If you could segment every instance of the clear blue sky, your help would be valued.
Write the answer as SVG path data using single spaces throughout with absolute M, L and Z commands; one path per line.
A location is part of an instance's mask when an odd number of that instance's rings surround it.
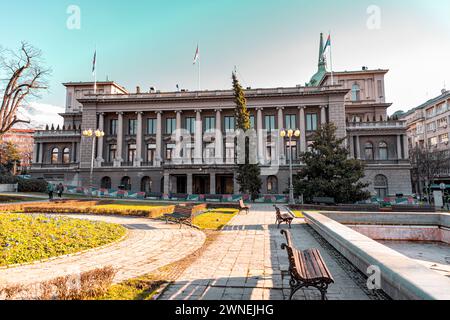
M 23 39 L 43 50 L 48 66 L 53 69 L 50 92 L 42 96 L 41 103 L 63 106 L 65 102 L 62 81 L 92 81 L 91 69 L 94 47 L 98 46 L 98 80 L 111 79 L 133 91 L 137 84 L 146 89 L 152 86 L 162 90 L 174 90 L 176 84 L 193 91 L 197 85 L 196 68 L 191 64 L 196 46 L 200 42 L 202 70 L 202 87 L 206 89 L 229 88 L 231 72 L 236 64 L 244 85 L 255 87 L 292 86 L 306 83 L 316 70 L 319 32 L 333 32 L 333 61 L 335 70 L 352 70 L 367 66 L 371 68 L 387 68 L 391 70 L 386 79 L 388 100 L 395 103 L 389 112 L 411 108 L 438 94 L 446 82 L 450 89 L 450 2 L 446 0 L 420 1 L 352 0 L 328 1 L 276 0 L 173 0 L 169 1 L 155 0 L 116 1 L 112 0 L 58 0 L 24 0 L 20 1 L 3 1 L 0 16 L 0 46 L 16 48 Z M 65 26 L 69 15 L 66 11 L 69 5 L 77 5 L 81 10 L 81 30 L 70 30 Z M 365 25 L 369 17 L 366 10 L 373 3 L 381 8 L 381 29 L 371 30 Z

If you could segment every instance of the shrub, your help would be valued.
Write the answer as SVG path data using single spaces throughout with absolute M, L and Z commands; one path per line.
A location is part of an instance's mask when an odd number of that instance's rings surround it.
M 18 178 L 10 174 L 0 174 L 0 184 L 14 184 L 18 182 Z
M 37 192 L 42 193 L 47 192 L 47 188 L 48 184 L 45 180 L 35 179 L 23 179 L 19 178 L 18 181 L 18 191 L 21 192 Z
M 97 298 L 105 295 L 112 284 L 114 278 L 117 271 L 110 265 L 105 267 L 96 269 L 78 274 L 59 277 L 51 280 L 28 286 L 18 284 L 10 285 L 0 289 L 0 299 L 9 300 L 15 299 L 26 300 L 85 300 Z

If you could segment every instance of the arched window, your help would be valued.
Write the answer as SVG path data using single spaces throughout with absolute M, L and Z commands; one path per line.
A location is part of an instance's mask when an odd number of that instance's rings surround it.
M 101 188 L 104 189 L 111 189 L 112 186 L 111 179 L 110 177 L 103 177 L 101 180 Z
M 278 192 L 278 180 L 276 176 L 269 176 L 267 179 L 267 189 L 268 193 L 273 194 L 277 194 Z
M 369 142 L 365 144 L 365 159 L 368 160 L 373 160 L 374 158 L 373 148 L 373 144 Z
M 374 187 L 378 198 L 382 199 L 388 196 L 388 180 L 386 176 L 382 175 L 377 175 L 374 180 Z
M 380 142 L 379 147 L 379 160 L 388 160 L 388 147 L 387 143 L 384 142 Z
M 141 192 L 146 192 L 144 193 L 148 194 L 152 192 L 152 181 L 150 177 L 146 176 L 147 177 L 143 177 L 141 181 Z
M 70 163 L 70 149 L 68 148 L 64 148 L 63 153 L 63 163 L 66 164 Z
M 130 177 L 126 176 L 121 179 L 121 187 L 122 185 L 125 190 L 131 190 L 131 181 Z
M 59 155 L 59 149 L 57 148 L 53 148 L 51 154 L 51 163 L 54 164 L 58 163 Z
M 352 101 L 360 101 L 360 87 L 359 85 L 355 83 L 352 87 Z

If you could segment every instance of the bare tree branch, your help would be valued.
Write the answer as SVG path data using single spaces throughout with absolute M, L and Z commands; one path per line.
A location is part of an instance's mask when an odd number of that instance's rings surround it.
M 21 47 L 17 52 L 10 50 L 0 50 L 0 74 L 5 74 L 4 87 L 0 87 L 0 94 L 2 93 L 3 97 L 0 96 L 0 135 L 5 133 L 18 123 L 28 123 L 18 118 L 17 113 L 20 107 L 26 107 L 22 104 L 27 101 L 27 97 L 37 96 L 39 92 L 48 88 L 46 81 L 47 76 L 50 74 L 50 70 L 42 67 L 42 55 L 41 51 L 23 41 Z

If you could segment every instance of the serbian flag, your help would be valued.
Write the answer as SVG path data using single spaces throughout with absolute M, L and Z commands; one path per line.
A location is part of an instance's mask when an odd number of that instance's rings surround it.
M 194 58 L 193 62 L 194 66 L 197 62 L 199 58 L 199 47 L 197 44 L 197 47 Z
M 324 53 L 326 51 L 328 47 L 331 47 L 331 35 L 329 35 L 326 42 L 324 49 Z
M 95 74 L 96 66 L 96 51 L 95 49 L 93 60 L 92 72 L 93 76 Z

